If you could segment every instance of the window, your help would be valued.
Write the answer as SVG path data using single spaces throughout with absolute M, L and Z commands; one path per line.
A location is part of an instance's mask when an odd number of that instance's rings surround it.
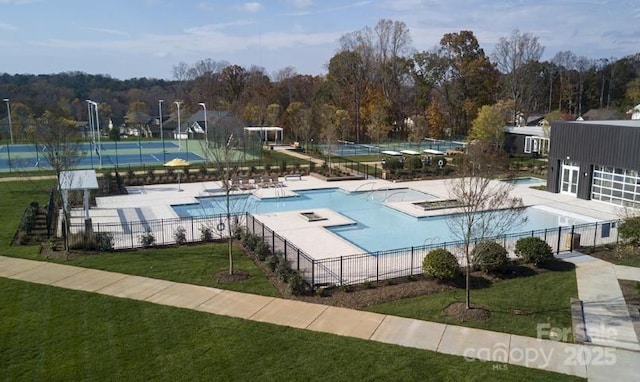
M 549 138 L 530 136 L 526 136 L 525 138 L 524 153 L 539 153 L 540 155 L 544 155 L 548 154 L 549 148 Z
M 628 170 L 621 168 L 617 168 L 601 166 L 594 166 L 591 196 L 592 200 L 597 200 L 618 205 L 640 208 L 640 187 L 636 186 L 640 183 L 640 178 L 638 172 L 634 170 Z

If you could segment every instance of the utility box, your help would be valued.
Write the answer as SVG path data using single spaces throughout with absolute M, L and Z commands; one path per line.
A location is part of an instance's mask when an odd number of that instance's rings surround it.
M 581 234 L 579 233 L 570 233 L 566 234 L 566 249 L 569 250 L 574 249 L 572 250 L 580 249 L 581 247 L 580 240 L 581 242 Z

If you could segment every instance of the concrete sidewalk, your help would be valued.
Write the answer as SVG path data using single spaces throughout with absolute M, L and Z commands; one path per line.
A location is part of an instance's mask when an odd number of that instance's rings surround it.
M 561 259 L 576 264 L 576 274 L 579 297 L 583 304 L 584 317 L 587 340 L 592 344 L 631 350 L 640 352 L 640 345 L 637 334 L 618 281 L 618 278 L 636 280 L 640 280 L 640 268 L 626 267 L 617 266 L 590 256 L 575 252 L 568 252 L 559 256 Z
M 309 330 L 364 339 L 466 357 L 470 361 L 478 360 L 499 362 L 555 372 L 597 380 L 631 381 L 635 379 L 640 357 L 640 353 L 626 350 L 564 343 L 521 336 L 392 316 L 368 312 L 235 292 L 231 291 L 52 263 L 20 259 L 0 256 L 0 277 L 142 301 Z

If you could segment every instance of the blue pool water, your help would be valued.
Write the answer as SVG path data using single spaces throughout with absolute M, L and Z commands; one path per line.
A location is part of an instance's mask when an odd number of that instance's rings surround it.
M 501 181 L 503 182 L 518 185 L 539 185 L 545 183 L 545 180 L 543 179 L 532 177 L 523 177 L 521 178 L 505 179 Z
M 445 216 L 421 218 L 416 218 L 384 205 L 382 202 L 434 200 L 434 196 L 408 189 L 367 192 L 347 193 L 338 189 L 299 191 L 299 196 L 286 198 L 261 200 L 253 196 L 233 196 L 230 204 L 234 212 L 247 211 L 254 214 L 263 214 L 286 211 L 305 210 L 316 208 L 329 208 L 343 215 L 358 223 L 354 225 L 328 228 L 333 232 L 368 252 L 381 251 L 455 240 L 450 233 Z M 512 233 L 585 223 L 583 220 L 570 218 L 535 208 L 526 208 L 527 223 L 512 228 Z M 226 207 L 224 197 L 209 197 L 200 199 L 200 204 L 177 205 L 172 208 L 182 217 L 216 215 L 224 212 Z

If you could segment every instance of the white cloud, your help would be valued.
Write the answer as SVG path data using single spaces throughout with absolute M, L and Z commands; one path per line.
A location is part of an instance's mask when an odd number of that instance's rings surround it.
M 284 0 L 284 2 L 291 5 L 295 8 L 300 9 L 305 9 L 311 7 L 313 4 L 313 0 Z
M 29 4 L 39 2 L 42 0 L 0 0 L 0 5 L 20 5 Z
M 0 30 L 4 30 L 8 31 L 12 30 L 16 30 L 18 28 L 13 25 L 6 23 L 0 22 Z
M 196 8 L 200 10 L 209 12 L 214 10 L 215 9 L 213 5 L 209 2 L 199 2 L 196 6 Z
M 253 13 L 260 11 L 263 7 L 261 3 L 255 2 L 249 2 L 241 5 L 240 8 L 241 10 Z
M 99 32 L 105 34 L 117 36 L 129 36 L 128 32 L 113 29 L 103 28 L 88 28 L 88 30 L 93 30 L 91 31 Z

